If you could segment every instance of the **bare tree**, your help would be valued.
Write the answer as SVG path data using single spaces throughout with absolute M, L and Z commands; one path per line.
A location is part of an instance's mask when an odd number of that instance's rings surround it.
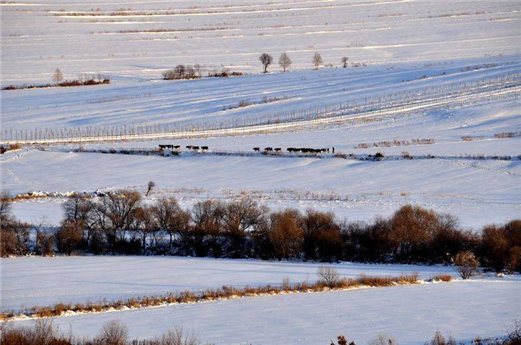
M 317 70 L 323 62 L 321 55 L 317 52 L 314 53 L 312 60 L 315 70 Z
M 395 345 L 397 344 L 395 339 L 393 337 L 386 334 L 379 334 L 377 338 L 374 339 L 369 342 L 369 345 Z
M 99 335 L 95 338 L 94 343 L 104 344 L 111 345 L 123 345 L 127 344 L 128 340 L 128 327 L 122 323 L 118 320 L 114 320 L 104 325 Z
M 339 279 L 339 275 L 337 271 L 334 267 L 326 266 L 320 266 L 317 271 L 317 276 L 319 277 L 319 281 L 332 288 Z
M 56 233 L 55 236 L 57 248 L 59 252 L 66 255 L 70 255 L 76 251 L 79 247 L 83 238 L 83 221 L 79 220 L 71 219 L 66 219 L 62 224 L 60 228 Z
M 149 181 L 147 186 L 147 190 L 145 196 L 148 196 L 149 194 L 156 185 L 157 184 L 153 181 Z
M 4 191 L 3 191 L 0 196 L 0 219 L 4 219 L 10 213 L 11 209 L 11 199 L 8 192 Z
M 52 80 L 56 83 L 54 84 L 59 84 L 63 79 L 63 75 L 60 69 L 58 68 L 57 68 L 54 73 L 52 77 Z
M 160 340 L 160 344 L 171 345 L 198 345 L 199 341 L 195 334 L 187 335 L 185 337 L 182 327 L 175 327 L 169 330 L 162 336 Z
M 264 53 L 259 56 L 259 59 L 264 67 L 264 73 L 267 73 L 267 69 L 269 65 L 273 62 L 273 57 L 270 55 L 266 53 Z
M 179 235 L 187 229 L 191 218 L 189 213 L 182 209 L 175 198 L 163 198 L 158 200 L 152 210 L 155 218 L 159 227 L 162 231 L 166 231 L 169 235 L 169 249 L 171 251 L 174 235 Z
M 269 238 L 271 243 L 272 243 L 275 255 L 279 260 L 285 258 L 296 258 L 300 256 L 301 252 L 303 236 L 303 231 L 301 226 L 302 218 L 301 214 L 296 209 L 287 209 L 287 210 L 276 212 L 271 215 L 271 227 L 269 231 Z
M 462 251 L 456 255 L 454 263 L 456 267 L 456 270 L 460 275 L 462 279 L 467 279 L 471 277 L 477 273 L 478 269 L 479 263 L 472 252 L 468 251 Z
M 282 68 L 284 73 L 285 71 L 286 73 L 286 69 L 290 67 L 292 63 L 292 61 L 286 53 L 282 53 L 279 59 L 279 64 Z
M 347 68 L 347 64 L 349 59 L 347 58 L 349 57 L 342 57 L 341 62 L 343 66 L 343 68 Z
M 193 67 L 195 70 L 198 76 L 201 77 L 202 75 L 202 68 L 199 64 L 195 64 Z

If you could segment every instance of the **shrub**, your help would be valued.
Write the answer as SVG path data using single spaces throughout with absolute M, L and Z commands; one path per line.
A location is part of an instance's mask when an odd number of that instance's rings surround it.
M 439 330 L 437 330 L 435 334 L 431 340 L 425 343 L 427 345 L 456 345 L 456 341 L 451 337 L 450 337 L 446 340 L 445 338 Z
M 36 236 L 36 254 L 44 256 L 50 256 L 54 255 L 54 238 L 53 234 L 49 233 L 46 233 L 42 231 L 38 230 Z
M 367 344 L 372 345 L 396 345 L 397 343 L 395 339 L 391 336 L 386 334 L 379 334 L 378 337 L 368 342 L 370 343 Z
M 99 335 L 94 339 L 94 343 L 98 344 L 115 345 L 125 345 L 128 340 L 128 327 L 117 320 L 114 320 L 104 325 Z
M 63 254 L 70 255 L 80 248 L 83 238 L 83 222 L 80 220 L 69 219 L 64 221 L 59 229 L 55 235 L 56 243 L 58 251 Z
M 392 229 L 389 235 L 389 239 L 393 245 L 395 257 L 401 261 L 408 262 L 416 261 L 417 259 L 422 257 L 422 253 L 426 252 L 426 248 L 425 244 L 429 242 L 435 234 L 439 224 L 437 215 L 433 211 L 427 210 L 417 206 L 405 205 L 395 212 L 391 219 L 391 223 Z M 419 261 L 426 261 L 426 258 L 423 258 Z
M 332 288 L 336 285 L 339 280 L 339 276 L 338 272 L 334 267 L 328 266 L 320 266 L 317 271 L 317 275 L 319 279 L 319 282 L 328 287 Z
M 462 279 L 468 279 L 477 273 L 478 269 L 479 263 L 472 252 L 464 251 L 457 254 L 454 263 L 456 267 L 456 270 L 460 275 Z
M 201 77 L 199 69 L 194 66 L 187 66 L 180 64 L 175 67 L 175 69 L 163 72 L 163 80 L 171 80 L 192 79 L 197 79 Z
M 284 258 L 286 259 L 299 257 L 301 252 L 303 236 L 303 231 L 301 225 L 301 215 L 297 210 L 289 209 L 284 211 L 273 213 L 271 216 L 271 227 L 269 233 L 269 238 L 275 252 L 274 254 L 279 260 Z

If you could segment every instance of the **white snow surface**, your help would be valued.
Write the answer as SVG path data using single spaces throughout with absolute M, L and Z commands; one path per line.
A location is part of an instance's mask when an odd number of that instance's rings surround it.
M 334 158 L 301 158 L 291 157 L 191 155 L 171 157 L 68 152 L 70 146 L 52 148 L 48 151 L 26 149 L 5 153 L 0 159 L 2 188 L 13 194 L 41 191 L 48 192 L 88 192 L 129 188 L 145 191 L 147 181 L 155 181 L 158 186 L 147 200 L 152 201 L 162 196 L 176 196 L 186 208 L 198 201 L 210 198 L 228 200 L 249 196 L 273 209 L 290 206 L 303 210 L 311 208 L 334 212 L 338 218 L 353 220 L 370 220 L 376 215 L 388 215 L 404 204 L 414 203 L 442 212 L 448 212 L 460 218 L 462 226 L 479 230 L 485 224 L 506 222 L 521 215 L 521 161 L 456 159 L 459 155 L 520 156 L 521 138 L 496 139 L 494 133 L 521 131 L 521 112 L 518 100 L 504 100 L 488 104 L 402 115 L 367 123 L 354 123 L 305 131 L 262 135 L 169 141 L 91 144 L 84 148 L 154 148 L 160 143 L 208 145 L 211 150 L 252 152 L 252 147 L 335 147 L 337 152 L 361 154 L 381 152 L 385 155 L 401 155 L 404 150 L 413 155 L 434 155 L 447 157 L 447 159 L 411 160 L 384 160 L 380 162 L 364 162 Z M 61 199 L 45 199 L 16 203 L 13 209 L 16 215 L 24 220 L 38 222 L 43 218 L 51 225 L 59 224 L 62 216 Z M 414 138 L 433 138 L 436 144 L 354 149 L 358 144 L 397 140 L 410 140 Z M 471 142 L 462 141 L 461 137 L 467 135 L 482 137 Z
M 270 71 L 279 71 L 277 64 L 279 54 L 286 51 L 293 61 L 292 70 L 312 67 L 311 58 L 315 51 L 321 52 L 325 64 L 339 66 L 341 57 L 346 56 L 354 63 L 383 64 L 398 62 L 427 62 L 501 55 L 520 54 L 519 40 L 520 4 L 515 1 L 452 0 L 430 1 L 391 0 L 387 1 L 368 0 L 308 0 L 304 1 L 284 0 L 274 2 L 267 0 L 251 0 L 246 3 L 238 0 L 194 0 L 145 2 L 136 0 L 125 0 L 86 2 L 79 0 L 33 1 L 21 0 L 16 2 L 6 1 L 2 3 L 2 85 L 30 83 L 50 83 L 52 74 L 58 66 L 67 79 L 77 78 L 80 73 L 109 75 L 115 82 L 122 83 L 160 78 L 162 72 L 179 64 L 200 64 L 206 72 L 224 67 L 249 73 L 259 73 L 262 69 L 257 57 L 263 52 L 271 53 L 275 59 Z
M 35 306 L 46 306 L 61 302 L 65 303 L 109 301 L 141 296 L 188 290 L 200 290 L 230 285 L 238 287 L 268 285 L 280 285 L 284 277 L 288 277 L 292 283 L 308 280 L 311 282 L 317 279 L 316 273 L 320 263 L 280 262 L 270 261 L 176 257 L 125 257 L 95 256 L 93 257 L 58 257 L 54 258 L 34 257 L 27 257 L 0 259 L 2 275 L 1 286 L 1 310 L 18 310 Z M 342 277 L 356 277 L 362 274 L 384 276 L 395 276 L 417 272 L 423 280 L 440 273 L 456 275 L 451 267 L 435 266 L 393 265 L 379 265 L 348 263 L 325 264 L 336 268 Z
M 174 326 L 182 326 L 186 333 L 194 332 L 202 341 L 223 344 L 329 344 L 329 340 L 343 335 L 359 344 L 366 344 L 380 334 L 392 335 L 399 344 L 424 344 L 438 329 L 447 336 L 451 335 L 458 341 L 469 342 L 477 337 L 493 337 L 504 336 L 520 316 L 521 294 L 518 281 L 471 281 L 464 282 L 431 284 L 317 293 L 268 296 L 194 304 L 189 304 L 129 311 L 57 318 L 53 322 L 63 330 L 72 330 L 75 334 L 91 336 L 99 331 L 104 323 L 117 319 L 128 326 L 131 337 L 154 338 Z M 15 325 L 28 325 L 27 320 Z

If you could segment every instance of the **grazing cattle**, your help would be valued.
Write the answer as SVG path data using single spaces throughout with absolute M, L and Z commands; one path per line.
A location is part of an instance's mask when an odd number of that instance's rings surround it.
M 291 147 L 286 149 L 288 150 L 287 151 L 291 153 L 295 151 L 296 149 Z
M 187 149 L 191 150 L 193 146 L 189 145 L 185 147 L 187 148 L 185 149 Z
M 173 145 L 164 145 L 160 144 L 159 147 L 160 150 L 171 149 L 173 149 Z
M 275 148 L 274 151 L 277 152 L 281 152 L 281 148 Z
M 201 146 L 201 149 L 204 150 L 208 150 L 208 146 Z
M 256 152 L 259 152 L 260 150 L 260 148 L 259 147 L 255 147 L 252 149 Z
M 273 148 L 271 147 L 266 147 L 264 151 L 269 152 L 273 151 Z
M 199 146 L 192 146 L 192 149 L 195 150 L 199 150 Z
M 175 144 L 174 149 L 176 149 L 176 150 L 180 148 L 180 145 L 176 145 Z

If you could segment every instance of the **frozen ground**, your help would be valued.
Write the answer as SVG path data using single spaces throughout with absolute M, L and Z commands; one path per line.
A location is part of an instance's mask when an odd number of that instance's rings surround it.
M 446 159 L 363 162 L 333 158 L 297 158 L 222 156 L 197 156 L 175 157 L 110 155 L 95 153 L 69 153 L 66 147 L 56 147 L 47 152 L 30 149 L 5 153 L 0 159 L 2 170 L 2 188 L 14 194 L 36 191 L 55 192 L 109 190 L 120 188 L 133 188 L 143 191 L 148 181 L 156 181 L 157 188 L 150 199 L 166 195 L 177 196 L 185 206 L 207 198 L 229 199 L 248 195 L 274 209 L 289 206 L 301 209 L 312 208 L 335 212 L 340 219 L 346 217 L 351 220 L 368 220 L 377 215 L 388 215 L 404 204 L 412 202 L 443 212 L 449 212 L 459 217 L 463 226 L 479 229 L 485 224 L 504 222 L 518 217 L 521 212 L 521 161 Z M 370 153 L 381 152 L 385 155 L 401 155 L 402 150 L 414 155 L 464 156 L 468 155 L 520 155 L 520 138 L 496 139 L 494 133 L 521 130 L 519 101 L 514 99 L 467 107 L 396 116 L 366 123 L 354 123 L 308 131 L 253 136 L 171 141 L 165 142 L 183 145 L 208 145 L 211 149 L 251 152 L 253 147 L 335 147 L 338 153 Z M 49 224 L 58 224 L 62 214 L 60 200 L 43 199 L 36 201 L 17 203 L 14 207 L 15 214 L 24 220 L 40 222 L 44 216 Z M 356 149 L 357 144 L 409 139 L 435 139 L 436 144 Z M 88 144 L 85 148 L 134 148 L 157 147 L 158 142 Z M 461 141 L 464 135 L 479 137 L 471 142 Z
M 60 302 L 81 302 L 122 299 L 131 297 L 187 290 L 198 290 L 226 285 L 232 285 L 237 287 L 265 285 L 269 284 L 280 285 L 286 276 L 294 283 L 306 280 L 313 281 L 317 279 L 316 273 L 320 263 L 303 263 L 193 258 L 173 257 L 148 257 L 67 257 L 49 258 L 35 257 L 0 259 L 2 274 L 1 298 L 0 302 L 1 310 L 19 310 L 23 307 L 44 306 Z M 341 276 L 354 278 L 361 274 L 385 276 L 395 276 L 417 272 L 425 279 L 437 274 L 456 274 L 451 267 L 400 265 L 373 265 L 348 263 L 330 265 L 336 268 Z
M 120 0 L 91 2 L 58 0 L 52 1 L 1 1 L 2 86 L 49 83 L 54 69 L 60 68 L 68 80 L 84 73 L 110 75 L 111 85 L 2 92 L 1 131 L 119 126 L 251 122 L 269 115 L 331 105 L 431 87 L 441 87 L 521 74 L 520 25 L 521 4 L 515 1 L 453 0 L 433 1 L 312 0 L 300 1 L 238 0 L 154 1 Z M 311 208 L 334 212 L 338 217 L 365 221 L 377 215 L 389 215 L 403 204 L 412 203 L 459 216 L 463 227 L 479 230 L 484 224 L 504 222 L 521 216 L 521 161 L 456 159 L 450 157 L 470 155 L 520 155 L 521 138 L 497 139 L 494 133 L 521 132 L 521 111 L 519 95 L 494 99 L 468 100 L 439 108 L 287 133 L 165 142 L 183 145 L 208 145 L 213 150 L 251 151 L 253 147 L 335 147 L 336 152 L 428 155 L 448 156 L 444 159 L 367 162 L 338 159 L 197 155 L 178 157 L 105 155 L 97 153 L 69 153 L 75 146 L 54 146 L 43 152 L 33 147 L 0 155 L 1 188 L 15 194 L 37 191 L 56 192 L 111 190 L 126 187 L 143 191 L 148 181 L 155 181 L 158 187 L 146 201 L 169 195 L 178 197 L 184 207 L 207 198 L 230 200 L 248 195 L 273 209 L 284 207 Z M 104 322 L 117 318 L 128 324 L 132 337 L 154 337 L 176 324 L 215 344 L 325 344 L 341 333 L 361 344 L 383 332 L 393 335 L 400 344 L 423 344 L 438 328 L 464 342 L 476 336 L 501 336 L 520 314 L 519 277 L 326 293 L 285 295 L 60 318 L 55 323 L 79 335 L 94 335 Z M 286 275 L 294 282 L 315 277 L 318 264 L 162 257 L 108 257 L 36 258 L 1 259 L 1 310 L 64 302 L 85 302 L 224 285 L 279 284 Z M 14 214 L 23 220 L 58 225 L 62 216 L 61 197 L 15 203 Z M 247 73 L 244 77 L 176 82 L 160 81 L 162 72 L 179 64 L 200 64 L 205 72 L 226 68 Z M 346 264 L 335 265 L 344 277 L 364 274 L 394 275 L 419 271 L 422 277 L 451 272 L 451 268 Z M 357 149 L 355 145 L 393 140 L 434 139 L 435 144 Z M 88 148 L 149 148 L 165 141 L 84 145 Z M 265 51 L 276 57 L 268 75 L 260 75 L 258 56 Z M 294 62 L 289 73 L 279 73 L 277 58 L 285 50 Z M 320 51 L 328 68 L 311 71 L 311 55 Z M 350 68 L 339 68 L 341 56 L 349 56 Z M 254 102 L 253 106 L 231 109 L 242 101 Z M 283 99 L 263 104 L 263 97 Z M 474 141 L 462 141 L 461 136 L 474 136 Z
M 70 329 L 76 334 L 85 335 L 96 334 L 104 323 L 116 319 L 128 325 L 131 337 L 155 337 L 174 325 L 183 326 L 186 332 L 193 331 L 204 341 L 220 344 L 328 344 L 330 340 L 341 334 L 359 344 L 365 344 L 382 333 L 392 335 L 399 344 L 422 344 L 433 336 L 438 329 L 447 335 L 451 335 L 459 341 L 469 342 L 477 337 L 502 337 L 520 316 L 521 295 L 518 281 L 472 281 L 443 284 L 433 284 L 306 294 L 283 295 L 173 306 L 122 312 L 57 318 L 53 323 L 66 331 Z M 19 325 L 29 323 L 19 321 Z
M 299 1 L 285 0 L 274 2 L 266 0 L 239 1 L 207 0 L 145 2 L 134 0 L 98 1 L 94 3 L 77 0 L 57 0 L 52 2 L 20 0 L 2 2 L 2 84 L 49 83 L 52 72 L 59 66 L 67 79 L 76 78 L 81 73 L 110 75 L 118 84 L 140 80 L 158 79 L 163 71 L 179 64 L 200 64 L 206 71 L 224 67 L 256 74 L 262 70 L 257 57 L 263 51 L 270 53 L 277 59 L 280 53 L 287 51 L 293 61 L 292 69 L 311 68 L 311 57 L 315 51 L 319 51 L 327 64 L 339 65 L 341 56 L 348 56 L 352 62 L 372 65 L 393 62 L 411 62 L 418 63 L 488 56 L 520 54 L 519 40 L 520 5 L 517 1 L 449 0 L 436 1 L 314 0 Z M 276 61 L 271 70 L 279 71 Z

